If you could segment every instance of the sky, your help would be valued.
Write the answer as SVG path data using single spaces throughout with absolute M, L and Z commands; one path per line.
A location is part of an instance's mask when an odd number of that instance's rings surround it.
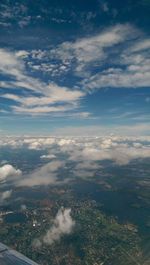
M 0 135 L 53 135 L 90 136 L 111 134 L 140 135 L 148 135 L 150 127 L 150 43 L 149 28 L 150 0 L 128 0 L 124 1 L 116 0 L 103 1 L 99 0 L 43 0 L 39 1 L 31 0 L 22 0 L 18 1 L 0 0 L 0 115 Z

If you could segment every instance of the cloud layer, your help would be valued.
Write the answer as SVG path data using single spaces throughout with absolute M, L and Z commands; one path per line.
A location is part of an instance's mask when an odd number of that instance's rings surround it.
M 39 155 L 39 159 L 42 158 L 42 166 L 39 166 L 35 169 L 27 173 L 21 171 L 8 164 L 1 166 L 0 171 L 0 178 L 2 183 L 6 185 L 7 181 L 12 183 L 16 186 L 28 186 L 28 187 L 44 185 L 62 185 L 71 181 L 75 180 L 76 177 L 83 177 L 85 178 L 94 177 L 96 173 L 103 167 L 103 161 L 108 161 L 113 165 L 122 166 L 127 165 L 132 162 L 139 161 L 145 159 L 150 159 L 150 139 L 148 136 L 138 137 L 127 137 L 110 135 L 106 137 L 69 137 L 63 138 L 57 137 L 45 138 L 22 138 L 6 139 L 7 143 L 4 140 L 1 142 L 10 148 L 30 150 L 30 152 L 38 150 Z

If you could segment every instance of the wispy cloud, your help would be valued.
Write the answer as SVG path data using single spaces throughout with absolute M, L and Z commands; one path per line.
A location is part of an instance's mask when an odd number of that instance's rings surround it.
M 96 89 L 113 87 L 120 88 L 130 88 L 149 87 L 150 83 L 149 70 L 150 72 L 150 59 L 149 55 L 150 39 L 143 38 L 139 32 L 139 36 L 137 36 L 136 40 L 131 40 L 128 43 L 126 38 L 125 40 L 125 44 L 113 55 L 113 63 L 111 58 L 104 63 L 108 63 L 112 66 L 106 68 L 99 72 L 97 70 L 96 74 L 92 74 L 88 79 L 83 79 L 82 83 L 86 89 Z M 133 31 L 133 36 L 137 35 L 137 31 L 135 35 Z M 127 33 L 130 34 L 130 31 Z
M 116 26 L 108 28 L 96 35 L 95 36 L 79 39 L 74 42 L 65 42 L 63 43 L 55 49 L 51 50 L 52 55 L 56 56 L 56 58 L 59 57 L 63 62 L 68 61 L 70 62 L 76 60 L 75 70 L 76 74 L 80 74 L 81 70 L 82 71 L 82 75 L 86 69 L 89 65 L 92 66 L 91 63 L 98 62 L 101 66 L 108 56 L 109 55 L 108 48 L 115 47 L 115 46 L 124 42 L 132 38 L 129 32 L 136 32 L 136 30 L 129 25 L 116 25 Z
M 10 81 L 2 81 L 1 86 L 5 89 L 3 94 L 1 96 L 4 98 L 12 100 L 17 104 L 10 107 L 15 113 L 38 114 L 43 113 L 60 112 L 64 112 L 76 108 L 80 99 L 84 97 L 85 93 L 76 89 L 70 89 L 66 87 L 61 87 L 56 84 L 52 83 L 47 84 L 40 80 L 32 77 L 27 74 L 26 67 L 24 61 L 15 54 L 15 52 L 12 52 L 2 49 L 0 51 L 1 60 L 0 65 L 0 70 L 2 74 L 9 76 L 10 79 L 13 79 Z M 13 88 L 21 89 L 25 92 L 20 95 L 13 93 Z M 12 93 L 7 93 L 7 88 L 12 88 Z M 57 106 L 53 105 L 57 103 Z
M 82 38 L 72 42 L 65 42 L 50 52 L 56 57 L 60 59 L 64 62 L 68 61 L 69 69 L 72 64 L 74 73 L 74 74 L 81 77 L 81 81 L 80 85 L 87 90 L 91 90 L 103 88 L 114 87 L 121 88 L 123 87 L 128 88 L 149 87 L 150 83 L 149 70 L 150 72 L 150 63 L 149 52 L 150 42 L 149 38 L 144 37 L 142 32 L 141 32 L 136 28 L 129 24 L 121 25 L 120 24 L 104 30 L 98 34 L 91 37 Z

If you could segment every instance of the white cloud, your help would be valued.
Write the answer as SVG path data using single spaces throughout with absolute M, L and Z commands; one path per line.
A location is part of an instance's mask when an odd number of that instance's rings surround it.
M 98 89 L 108 87 L 112 87 L 123 88 L 121 87 L 129 88 L 148 87 L 149 87 L 150 83 L 149 71 L 145 72 L 137 71 L 123 71 L 121 68 L 118 72 L 118 69 L 108 69 L 108 72 L 97 74 L 93 76 L 88 80 L 84 80 L 83 84 L 86 89 Z
M 71 115 L 85 119 L 91 116 L 89 112 L 79 112 L 81 100 L 84 99 L 88 92 L 97 89 L 109 87 L 128 88 L 149 87 L 150 83 L 150 60 L 148 51 L 150 46 L 150 41 L 147 37 L 143 37 L 142 33 L 130 24 L 118 25 L 107 28 L 91 37 L 87 36 L 70 42 L 64 42 L 49 51 L 41 50 L 25 51 L 27 50 L 11 51 L 4 49 L 0 49 L 0 71 L 5 75 L 10 76 L 10 81 L 2 81 L 1 85 L 4 90 L 2 97 L 10 100 L 10 110 L 17 114 L 30 115 L 46 115 L 51 113 L 54 116 Z M 79 75 L 81 81 L 75 86 L 71 89 L 67 87 L 58 85 L 52 82 L 48 83 L 44 82 L 39 78 L 31 77 L 32 71 L 30 73 L 26 70 L 31 66 L 39 71 L 50 71 L 51 75 L 55 72 L 63 76 L 65 71 L 73 76 Z M 18 95 L 13 88 L 26 92 Z M 108 9 L 105 1 L 105 9 Z M 49 58 L 43 63 L 43 59 Z M 56 60 L 55 64 L 52 62 Z M 105 66 L 110 65 L 109 68 Z M 9 87 L 9 94 L 7 89 Z
M 75 143 L 75 140 L 73 139 L 61 139 L 59 140 L 58 140 L 57 144 L 61 146 L 65 145 L 69 145 Z
M 105 138 L 107 139 L 100 139 L 93 141 L 91 138 L 91 145 L 87 146 L 86 145 L 79 148 L 75 146 L 72 147 L 72 150 L 69 150 L 69 159 L 71 160 L 79 163 L 76 167 L 78 173 L 78 169 L 85 170 L 84 163 L 90 163 L 89 166 L 89 171 L 90 169 L 90 164 L 91 166 L 91 170 L 92 168 L 91 162 L 92 163 L 97 161 L 110 160 L 114 162 L 118 165 L 125 165 L 135 159 L 139 159 L 150 158 L 150 148 L 148 145 L 144 145 L 139 143 L 129 144 L 124 142 L 120 143 L 119 142 L 109 138 Z M 93 169 L 97 169 L 96 164 L 93 164 Z M 76 171 L 73 172 L 76 174 Z M 83 166 L 82 168 L 82 164 L 83 162 Z M 85 171 L 84 174 L 86 176 Z M 91 174 L 90 171 L 89 174 Z
M 47 84 L 38 79 L 32 77 L 27 74 L 26 65 L 23 59 L 28 53 L 25 51 L 12 52 L 4 49 L 0 49 L 0 55 L 1 59 L 0 64 L 0 70 L 3 74 L 8 75 L 15 80 L 1 82 L 1 86 L 6 89 L 7 88 L 11 88 L 13 93 L 3 93 L 2 97 L 12 100 L 17 103 L 17 106 L 12 106 L 11 109 L 16 113 L 31 114 L 35 114 L 57 112 L 67 111 L 76 108 L 80 99 L 85 96 L 85 93 L 81 91 L 73 89 L 70 89 L 66 87 L 61 87 L 56 84 L 52 83 Z M 22 88 L 27 91 L 26 95 L 16 95 L 13 91 L 13 87 L 18 88 L 18 89 Z M 53 106 L 56 102 L 58 106 Z M 33 95 L 31 97 L 31 91 Z
M 30 186 L 28 187 L 44 185 L 61 185 L 70 181 L 72 181 L 72 177 L 93 177 L 102 168 L 104 160 L 108 160 L 112 163 L 120 166 L 128 164 L 134 160 L 150 159 L 150 136 L 142 136 L 138 137 L 136 134 L 133 136 L 120 136 L 111 134 L 108 136 L 100 136 L 84 137 L 80 135 L 80 137 L 74 137 L 36 138 L 30 138 L 18 140 L 17 138 L 13 141 L 17 143 L 20 141 L 19 146 L 23 146 L 26 141 L 29 149 L 33 142 L 38 144 L 34 145 L 32 149 L 44 150 L 44 148 L 48 155 L 42 155 L 41 159 L 50 159 L 50 162 L 34 170 L 27 174 L 23 174 L 20 179 L 21 171 L 9 165 L 4 165 L 0 167 L 0 180 L 5 184 L 10 181 L 16 186 Z M 61 158 L 60 160 L 56 159 L 56 156 Z M 135 132 L 138 130 L 136 126 Z M 15 145 L 13 142 L 13 149 Z
M 56 142 L 56 138 L 54 137 L 20 137 L 4 137 L 0 139 L 0 146 L 10 146 L 12 148 L 16 148 L 25 147 L 32 150 L 38 150 L 48 148 L 55 144 Z
M 111 66 L 102 71 L 97 72 L 96 74 L 92 75 L 87 79 L 85 79 L 81 82 L 85 89 L 98 89 L 108 87 L 126 88 L 130 88 L 149 87 L 150 85 L 150 74 L 149 76 L 150 68 L 150 59 L 149 55 L 150 39 L 141 38 L 140 33 L 136 41 L 134 39 L 128 44 L 124 47 L 124 46 L 119 49 L 115 55 L 114 59 L 114 63 L 112 63 L 111 59 L 107 60 L 107 64 L 109 62 Z M 133 36 L 135 35 L 133 32 Z M 130 34 L 130 32 L 127 33 Z
M 15 53 L 17 57 L 26 58 L 29 54 L 29 52 L 25 50 L 20 50 Z
M 52 159 L 56 158 L 56 156 L 52 154 L 46 154 L 48 155 L 43 155 L 39 157 L 42 159 Z
M 0 202 L 4 202 L 2 201 L 6 200 L 11 197 L 12 194 L 12 190 L 6 190 L 8 191 L 1 192 L 0 195 Z
M 91 37 L 87 37 L 79 39 L 73 42 L 65 42 L 51 51 L 52 55 L 63 62 L 69 62 L 69 69 L 73 65 L 74 74 L 80 76 L 82 80 L 80 84 L 86 90 L 98 89 L 108 87 L 128 88 L 149 87 L 150 83 L 150 77 L 149 73 L 150 69 L 150 62 L 149 55 L 150 39 L 143 37 L 142 33 L 131 25 L 128 24 L 120 25 L 121 24 L 108 28 L 96 35 Z M 106 2 L 103 7 L 107 8 Z M 107 69 L 106 65 L 111 65 Z M 94 75 L 93 72 L 97 72 Z
M 72 108 L 69 104 L 69 108 L 68 106 L 53 106 L 49 107 L 49 106 L 31 107 L 30 108 L 26 107 L 19 107 L 17 106 L 13 107 L 13 110 L 17 113 L 33 115 L 36 115 L 48 113 L 64 112 L 72 109 Z
M 104 59 L 106 59 L 108 55 L 105 51 L 106 48 L 110 48 L 118 44 L 122 43 L 126 40 L 131 38 L 131 32 L 135 31 L 134 30 L 130 25 L 117 25 L 115 26 L 107 29 L 101 33 L 98 34 L 92 37 L 83 38 L 75 41 L 76 42 L 66 42 L 62 43 L 59 47 L 51 51 L 52 55 L 56 56 L 56 58 L 59 57 L 63 62 L 75 60 L 77 61 L 76 72 L 78 72 L 82 71 L 82 75 L 85 67 L 86 68 L 88 64 L 92 63 L 95 61 L 99 61 L 99 64 L 102 64 Z
M 145 39 L 143 40 L 142 40 L 138 42 L 134 45 L 133 46 L 131 49 L 131 52 L 136 52 L 144 50 L 150 49 L 150 39 Z
M 1 72 L 8 75 L 16 77 L 19 79 L 23 77 L 22 72 L 24 70 L 24 66 L 21 62 L 15 55 L 15 54 L 12 53 L 4 49 L 0 49 L 0 59 L 1 57 L 0 66 L 0 72 Z
M 45 137 L 41 138 L 26 138 L 21 140 L 22 145 L 26 145 L 24 146 L 28 147 L 28 149 L 38 150 L 50 147 L 51 146 L 56 143 L 56 139 L 51 137 Z
M 72 219 L 71 214 L 71 210 L 70 208 L 66 209 L 62 207 L 63 208 L 60 208 L 54 220 L 53 225 L 46 233 L 41 239 L 37 239 L 33 242 L 33 246 L 36 247 L 41 247 L 42 245 L 43 244 L 50 245 L 54 243 L 56 241 L 61 240 L 59 239 L 63 236 L 71 233 L 75 224 L 75 221 Z
M 31 107 L 35 109 L 36 108 L 37 110 L 36 106 L 38 106 L 38 108 L 42 106 L 43 110 L 44 108 L 44 106 L 47 105 L 57 103 L 66 102 L 71 103 L 76 101 L 85 95 L 84 94 L 84 93 L 78 90 L 70 90 L 64 87 L 60 87 L 56 85 L 52 84 L 54 85 L 48 85 L 47 87 L 50 91 L 50 96 L 46 96 L 42 97 L 36 96 L 20 97 L 16 95 L 8 94 L 2 96 L 8 99 L 12 99 L 15 100 L 19 102 L 24 106 L 28 107 L 30 112 L 31 111 L 32 111 Z M 50 108 L 55 108 L 56 110 L 57 111 L 56 107 L 55 107 L 54 106 Z M 62 109 L 62 106 L 61 107 Z
M 12 165 L 6 164 L 7 165 L 2 165 L 4 166 L 0 167 L 0 181 L 5 181 L 7 178 L 15 176 L 20 176 L 22 174 L 21 170 L 17 169 L 15 169 Z

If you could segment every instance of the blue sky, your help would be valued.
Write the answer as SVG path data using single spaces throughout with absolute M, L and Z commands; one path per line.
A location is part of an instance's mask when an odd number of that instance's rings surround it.
M 0 30 L 1 36 L 0 47 L 0 74 L 1 78 L 0 95 L 0 134 L 9 135 L 29 134 L 44 135 L 52 134 L 57 135 L 94 135 L 115 133 L 141 135 L 149 133 L 150 92 L 150 47 L 149 26 L 150 0 L 121 1 L 113 0 L 109 1 L 93 0 L 50 1 L 45 0 L 39 1 L 13 1 L 1 0 L 0 7 Z

